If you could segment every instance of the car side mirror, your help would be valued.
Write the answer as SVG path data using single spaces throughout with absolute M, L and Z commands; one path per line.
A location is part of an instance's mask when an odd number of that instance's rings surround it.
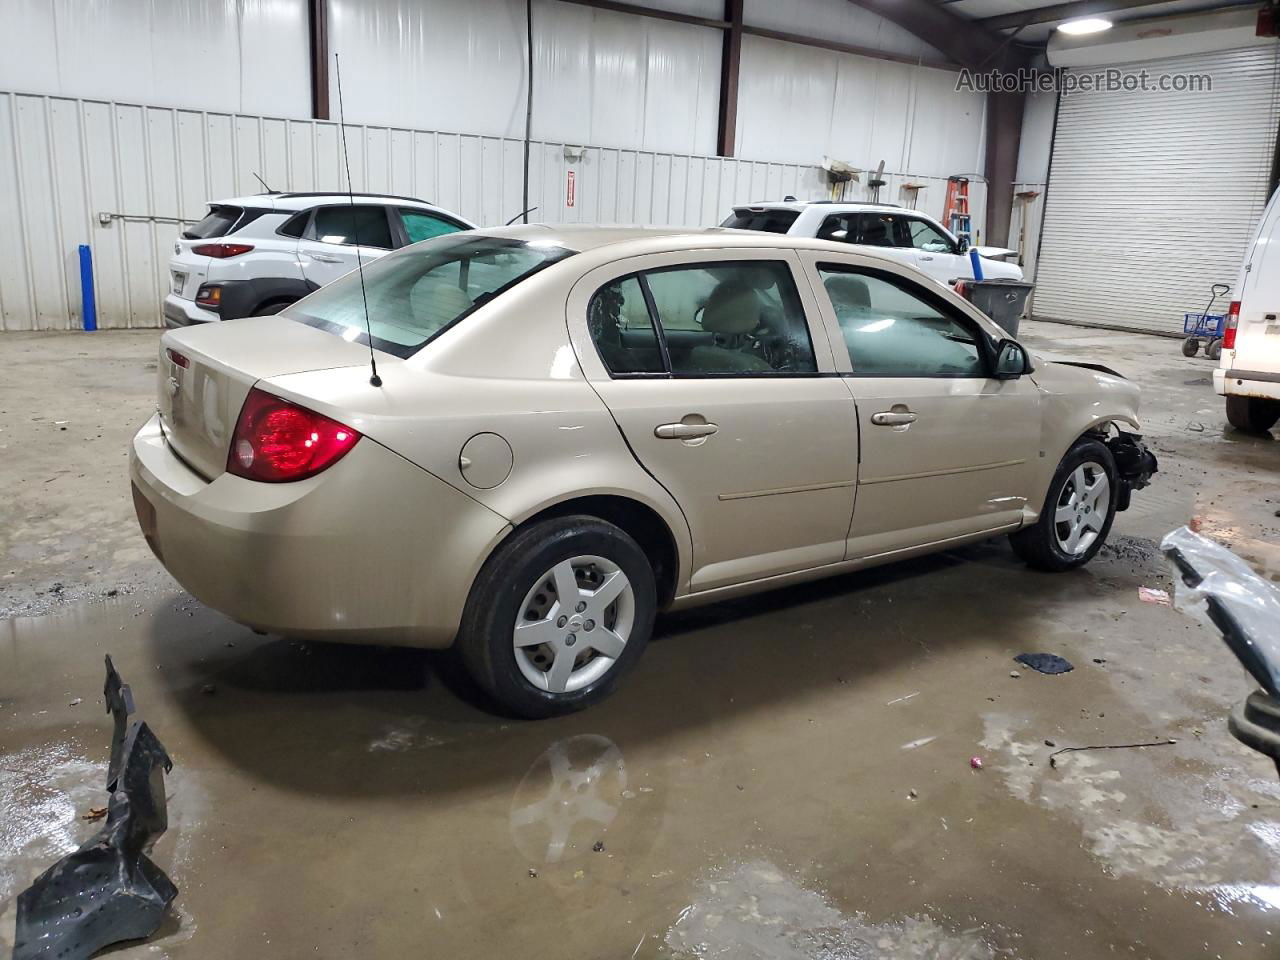
M 957 246 L 957 254 L 964 254 L 968 252 L 970 245 L 967 237 L 963 237 L 959 239 Z
M 1001 380 L 1016 379 L 1031 372 L 1029 356 L 1020 344 L 1013 340 L 1005 339 L 998 342 L 994 377 Z

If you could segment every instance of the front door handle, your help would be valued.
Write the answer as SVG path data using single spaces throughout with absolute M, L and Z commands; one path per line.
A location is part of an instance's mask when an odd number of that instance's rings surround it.
M 342 263 L 343 259 L 340 257 L 324 254 L 310 253 L 307 255 L 314 261 L 326 263 Z
M 919 258 L 919 260 L 924 261 L 931 261 L 934 259 L 932 256 L 922 255 Z
M 683 440 L 701 438 L 714 434 L 719 430 L 718 425 L 713 423 L 691 423 L 677 422 L 657 426 L 654 431 L 655 436 L 662 439 L 678 439 Z
M 901 426 L 911 424 L 917 420 L 917 415 L 911 412 L 895 411 L 888 411 L 872 414 L 871 421 L 874 425 L 891 426 Z

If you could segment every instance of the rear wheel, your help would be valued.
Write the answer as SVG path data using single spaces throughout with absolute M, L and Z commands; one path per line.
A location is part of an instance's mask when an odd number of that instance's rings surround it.
M 1215 338 L 1208 343 L 1205 350 L 1205 354 L 1209 359 L 1216 360 L 1221 357 L 1222 345 L 1221 339 Z
M 1082 566 L 1095 555 L 1107 538 L 1114 518 L 1118 476 L 1113 456 L 1105 444 L 1096 439 L 1078 441 L 1062 460 L 1055 474 L 1037 523 L 1011 535 L 1010 540 L 1015 552 L 1033 568 L 1057 572 Z
M 502 545 L 486 563 L 471 591 L 459 638 L 459 651 L 471 675 L 502 707 L 522 717 L 541 718 L 578 710 L 607 696 L 642 652 L 651 634 L 656 608 L 656 588 L 652 567 L 640 546 L 618 526 L 583 515 L 552 519 L 531 525 Z
M 1270 430 L 1280 418 L 1280 400 L 1250 397 L 1226 396 L 1226 413 L 1229 423 L 1238 430 L 1249 433 L 1261 434 Z

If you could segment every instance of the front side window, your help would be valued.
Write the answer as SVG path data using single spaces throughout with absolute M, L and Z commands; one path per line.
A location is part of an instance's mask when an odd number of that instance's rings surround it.
M 315 213 L 311 234 L 315 240 L 326 243 L 363 246 L 390 249 L 393 245 L 385 207 L 369 205 L 350 205 L 337 204 L 318 208 Z
M 462 226 L 422 211 L 409 208 L 399 208 L 399 213 L 402 220 L 409 243 L 415 243 L 435 237 L 463 230 Z
M 499 296 L 538 271 L 574 253 L 562 247 L 534 246 L 522 241 L 460 232 L 432 240 L 384 257 L 363 268 L 364 295 L 361 288 L 361 274 L 355 270 L 284 311 L 286 317 L 367 345 L 366 317 L 371 330 L 373 347 L 400 357 L 408 357 L 477 308 Z
M 934 253 L 951 253 L 953 248 L 951 240 L 930 223 L 921 219 L 910 218 L 903 221 L 910 246 L 922 251 Z
M 848 349 L 854 375 L 870 377 L 929 377 L 984 378 L 988 377 L 980 331 L 946 309 L 946 305 L 909 280 L 877 271 L 823 265 L 818 268 Z
M 863 213 L 849 219 L 856 224 L 856 238 L 849 241 L 863 245 L 891 247 L 903 245 L 898 234 L 899 218 L 893 214 Z

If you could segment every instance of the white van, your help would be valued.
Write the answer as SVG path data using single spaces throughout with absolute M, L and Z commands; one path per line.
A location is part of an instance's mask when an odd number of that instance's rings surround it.
M 1235 287 L 1237 299 L 1230 304 L 1225 327 L 1219 366 L 1213 373 L 1214 391 L 1226 397 L 1226 418 L 1238 430 L 1264 434 L 1280 420 L 1280 203 L 1278 190 L 1268 203 L 1250 247 Z

